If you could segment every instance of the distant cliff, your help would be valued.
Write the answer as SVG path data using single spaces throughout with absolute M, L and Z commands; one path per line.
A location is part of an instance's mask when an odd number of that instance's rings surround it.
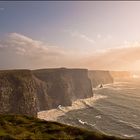
M 92 85 L 92 87 L 95 87 L 99 85 L 100 84 L 104 84 L 113 83 L 113 78 L 110 73 L 109 71 L 97 70 L 89 70 L 88 75 L 91 81 Z
M 74 100 L 93 96 L 91 83 L 89 78 L 88 77 L 88 71 L 84 69 L 69 69 L 62 68 L 58 69 L 48 69 L 29 71 L 31 70 L 16 70 L 0 71 L 0 113 L 4 113 L 9 114 L 9 113 L 18 114 L 23 114 L 32 116 L 36 116 L 36 115 L 38 111 L 50 109 L 55 108 L 59 105 L 68 106 L 66 105 L 71 105 Z
M 115 81 L 119 80 L 117 81 L 123 80 L 127 80 L 131 78 L 132 78 L 132 76 L 131 72 L 127 71 L 110 71 L 111 76 L 113 77 Z

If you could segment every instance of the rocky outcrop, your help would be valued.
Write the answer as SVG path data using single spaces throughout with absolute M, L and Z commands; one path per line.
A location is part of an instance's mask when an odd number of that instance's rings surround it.
M 84 69 L 69 69 L 61 68 L 59 69 L 48 69 L 29 71 L 31 70 L 16 70 L 0 71 L 0 113 L 11 114 L 11 113 L 16 114 L 23 114 L 32 116 L 36 116 L 38 111 L 40 111 L 55 108 L 59 105 L 68 106 L 66 105 L 71 105 L 73 100 L 85 98 L 93 96 L 91 83 L 89 78 L 88 77 L 88 71 Z
M 11 113 L 18 114 L 24 114 L 32 116 L 36 116 L 37 112 L 36 98 L 36 94 L 35 94 L 37 91 L 36 87 L 36 83 L 30 70 L 10 70 L 8 71 L 0 71 L 0 111 L 1 115 L 3 113 L 7 114 Z
M 92 87 L 95 87 L 99 85 L 100 84 L 104 84 L 113 83 L 113 78 L 110 73 L 109 71 L 97 70 L 89 70 L 88 75 L 91 81 L 92 85 Z
M 85 69 L 71 69 L 61 68 L 59 69 L 47 69 L 37 70 L 33 71 L 33 73 L 39 80 L 43 81 L 47 88 L 47 94 L 51 101 L 49 105 L 50 108 L 55 108 L 59 106 L 57 105 L 67 106 L 72 104 L 72 100 L 73 101 L 77 99 L 81 99 L 91 97 L 93 96 L 91 83 L 89 78 L 88 77 L 88 71 Z M 44 110 L 48 109 L 48 108 L 44 106 L 45 107 L 40 109 L 42 110 Z

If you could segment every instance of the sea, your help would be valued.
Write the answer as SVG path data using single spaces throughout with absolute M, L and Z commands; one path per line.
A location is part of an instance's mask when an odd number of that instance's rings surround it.
M 138 140 L 140 140 L 140 79 L 132 79 L 134 80 L 122 81 L 118 81 L 111 84 L 109 84 L 103 85 L 103 88 L 98 88 L 100 87 L 93 88 L 93 93 L 94 93 L 93 97 L 85 99 L 81 99 L 74 102 L 73 102 L 72 106 L 62 107 L 64 106 L 59 105 L 57 109 L 53 109 L 39 112 L 38 115 L 39 118 L 51 121 L 56 121 L 70 125 L 85 128 L 91 130 L 98 131 L 105 134 L 110 135 L 116 136 L 124 138 L 132 138 Z

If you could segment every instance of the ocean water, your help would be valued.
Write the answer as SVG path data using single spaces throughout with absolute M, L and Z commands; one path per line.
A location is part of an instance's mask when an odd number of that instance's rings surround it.
M 86 128 L 90 130 L 99 131 L 108 135 L 112 135 L 127 138 L 131 138 L 135 139 L 140 140 L 140 81 L 138 80 L 132 80 L 134 81 L 122 82 L 116 82 L 112 84 L 104 85 L 104 87 L 102 88 L 93 88 L 94 96 L 91 98 L 78 100 L 73 103 L 72 106 L 64 107 L 60 106 L 56 109 L 51 110 L 47 111 L 43 111 L 38 113 L 38 117 L 43 119 L 57 121 L 63 123 L 64 123 L 75 126 Z

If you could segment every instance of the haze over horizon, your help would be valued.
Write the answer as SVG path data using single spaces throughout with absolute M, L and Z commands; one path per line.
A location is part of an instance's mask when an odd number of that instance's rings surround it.
M 70 1 L 66 2 L 66 1 L 57 2 L 53 1 L 29 2 L 25 1 L 19 2 L 18 1 L 12 2 L 8 2 L 0 1 L 0 28 L 1 26 L 0 35 L 0 69 L 33 69 L 57 67 L 67 67 L 71 68 L 75 67 L 92 69 L 111 70 L 140 70 L 140 27 L 139 29 L 140 21 L 140 1 L 131 2 L 133 1 L 87 1 L 76 1 L 78 2 Z

